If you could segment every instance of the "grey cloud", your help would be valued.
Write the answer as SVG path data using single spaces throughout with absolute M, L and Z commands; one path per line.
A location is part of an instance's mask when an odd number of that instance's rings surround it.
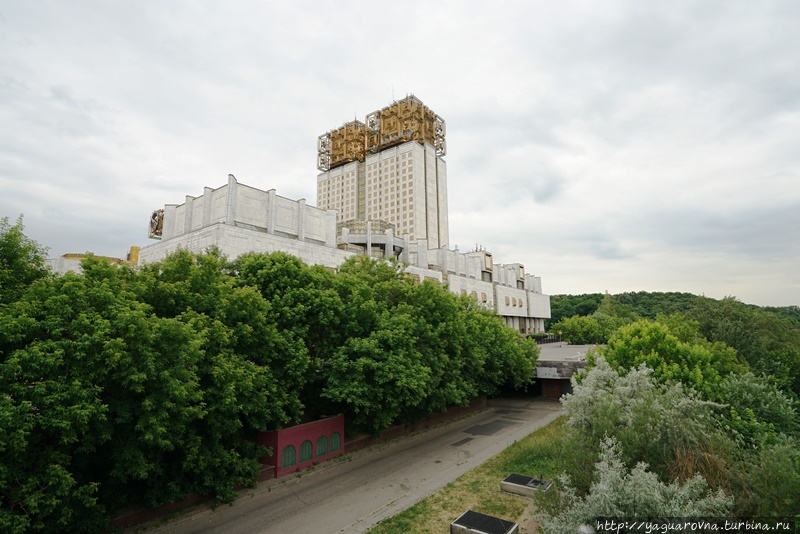
M 800 235 L 797 230 L 800 226 L 800 210 L 797 205 L 781 205 L 779 198 L 772 198 L 773 206 L 754 206 L 721 212 L 682 208 L 654 210 L 631 221 L 630 234 L 655 245 L 661 244 L 671 250 L 683 250 L 694 253 L 727 254 L 732 257 L 760 256 L 766 261 L 781 259 L 800 259 Z
M 537 163 L 533 157 L 530 165 L 522 172 L 513 168 L 508 168 L 500 170 L 501 176 L 491 184 L 498 189 L 500 201 L 507 204 L 526 198 L 531 198 L 538 204 L 546 204 L 551 203 L 561 198 L 566 182 L 565 178 L 544 164 Z
M 346 0 L 332 7 L 253 2 L 113 3 L 79 0 L 42 9 L 31 2 L 12 0 L 4 5 L 0 27 L 0 182 L 0 209 L 14 216 L 22 210 L 35 237 L 58 252 L 91 250 L 104 255 L 122 255 L 130 244 L 145 244 L 148 211 L 223 184 L 229 171 L 246 184 L 315 202 L 315 137 L 411 91 L 447 120 L 448 129 L 448 185 L 452 242 L 479 243 L 504 252 L 501 262 L 528 256 L 530 248 L 586 261 L 569 267 L 593 279 L 613 271 L 623 278 L 653 250 L 725 262 L 797 258 L 798 143 L 796 123 L 800 94 L 796 49 L 800 48 L 800 4 L 793 1 L 755 2 L 732 0 L 691 3 L 652 3 L 628 0 L 597 4 L 584 2 L 434 4 L 413 1 L 369 8 Z M 530 272 L 549 269 L 526 260 Z M 651 182 L 663 194 L 655 197 L 648 189 Z

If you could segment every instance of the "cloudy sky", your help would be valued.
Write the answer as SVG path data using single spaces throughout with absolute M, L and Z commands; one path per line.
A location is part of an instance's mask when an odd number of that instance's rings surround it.
M 78 251 L 123 258 L 131 245 L 147 246 L 147 223 L 152 210 L 225 184 L 229 172 L 243 183 L 316 204 L 316 136 L 412 93 L 446 120 L 451 244 L 463 251 L 482 245 L 501 263 L 520 262 L 543 279 L 545 293 L 684 291 L 719 298 L 730 295 L 757 305 L 800 305 L 800 1 L 771 1 L 424 1 L 376 2 L 336 1 L 210 1 L 5 0 L 0 6 L 0 212 L 14 221 L 22 213 L 27 234 L 49 248 L 51 257 Z

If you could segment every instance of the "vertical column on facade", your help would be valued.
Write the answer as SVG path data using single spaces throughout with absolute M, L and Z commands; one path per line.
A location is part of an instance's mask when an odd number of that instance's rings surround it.
M 266 224 L 267 232 L 270 234 L 274 234 L 275 230 L 276 206 L 276 189 L 271 189 L 267 191 L 267 201 Z
M 177 226 L 177 222 L 176 218 L 177 214 L 177 205 L 171 204 L 164 205 L 164 222 L 162 230 L 162 241 L 165 240 L 170 239 L 176 236 Z
M 212 201 L 213 189 L 209 187 L 204 187 L 203 202 L 203 217 L 202 226 L 206 227 L 210 225 L 211 214 L 213 202 Z
M 323 220 L 325 228 L 325 245 L 329 247 L 336 247 L 336 219 L 337 215 L 335 210 L 328 210 L 323 215 Z M 343 228 L 343 234 L 345 229 L 347 228 Z
M 418 258 L 417 263 L 419 267 L 425 268 L 429 265 L 428 254 L 428 243 L 426 239 L 419 239 L 417 243 Z
M 404 239 L 403 245 L 404 245 L 402 250 L 399 256 L 399 261 L 406 263 L 410 263 L 410 254 L 408 240 Z
M 187 195 L 185 198 L 184 221 L 183 234 L 189 234 L 192 229 L 192 225 L 194 197 Z
M 234 224 L 236 209 L 237 189 L 238 183 L 233 174 L 229 174 L 228 177 L 226 210 L 226 224 L 232 225 Z
M 424 149 L 425 159 L 424 168 L 425 214 L 424 220 L 425 230 L 425 236 L 428 242 L 428 246 L 432 248 L 439 248 L 438 211 L 438 199 L 436 175 L 436 157 L 432 147 L 425 144 Z
M 366 254 L 369 258 L 372 256 L 372 221 L 367 219 L 366 224 Z
M 383 257 L 389 257 L 394 258 L 394 231 L 390 228 L 384 231 L 385 237 L 385 243 L 383 253 Z
M 447 191 L 446 164 L 441 158 L 437 158 L 436 170 L 437 190 L 437 207 L 438 223 L 439 247 L 449 247 L 449 227 L 448 204 Z
M 298 209 L 297 232 L 297 236 L 298 240 L 303 241 L 305 240 L 305 233 L 306 211 L 306 200 L 301 198 L 298 202 Z

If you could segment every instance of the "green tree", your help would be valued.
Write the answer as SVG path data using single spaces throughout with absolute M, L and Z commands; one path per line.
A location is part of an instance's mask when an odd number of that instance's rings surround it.
M 300 394 L 306 382 L 309 359 L 301 341 L 282 334 L 276 325 L 270 304 L 256 288 L 241 285 L 232 274 L 228 262 L 215 251 L 198 256 L 179 250 L 160 263 L 146 266 L 140 274 L 136 289 L 144 301 L 154 308 L 159 316 L 172 317 L 189 326 L 200 336 L 199 349 L 204 357 L 197 363 L 197 379 L 202 392 L 205 411 L 203 418 L 194 423 L 195 440 L 182 460 L 185 469 L 191 467 L 197 478 L 187 479 L 182 488 L 203 493 L 213 492 L 222 500 L 232 499 L 234 485 L 250 483 L 258 471 L 258 458 L 265 452 L 255 446 L 252 439 L 256 431 L 280 427 L 299 420 L 303 412 Z
M 331 402 L 320 395 L 326 380 L 327 361 L 346 340 L 345 307 L 334 281 L 335 274 L 320 266 L 308 267 L 297 258 L 281 252 L 268 254 L 250 253 L 239 256 L 232 264 L 231 268 L 239 286 L 251 286 L 257 289 L 270 306 L 269 314 L 284 338 L 292 345 L 292 350 L 300 361 L 307 361 L 306 372 L 300 393 L 304 416 L 309 419 L 340 411 L 342 406 Z
M 796 438 L 781 436 L 776 440 L 760 447 L 747 456 L 742 465 L 744 488 L 737 497 L 737 512 L 740 517 L 800 517 L 800 441 Z
M 532 382 L 538 350 L 534 342 L 520 339 L 516 332 L 504 326 L 497 315 L 484 309 L 467 297 L 456 297 L 437 284 L 429 282 L 414 285 L 397 264 L 360 257 L 345 263 L 334 281 L 344 305 L 342 328 L 347 334 L 345 340 L 325 363 L 322 373 L 325 377 L 323 397 L 354 415 L 354 422 L 359 429 L 377 433 L 393 423 L 413 421 L 451 405 L 465 404 L 475 396 L 494 393 L 506 382 L 522 385 Z
M 551 318 L 546 321 L 545 328 L 549 331 L 558 330 L 550 326 L 564 319 L 576 316 L 586 316 L 591 315 L 596 311 L 602 299 L 603 295 L 599 293 L 594 294 L 572 295 L 553 295 L 550 297 L 551 309 Z
M 621 318 L 611 316 L 604 314 L 596 313 L 590 316 L 575 316 L 563 319 L 551 326 L 553 332 L 561 332 L 561 337 L 566 341 L 573 344 L 601 344 L 606 343 L 610 336 L 619 328 L 625 324 L 625 320 Z
M 424 365 L 421 353 L 416 349 L 415 336 L 423 326 L 408 313 L 384 313 L 379 318 L 375 330 L 366 337 L 349 339 L 331 358 L 324 396 L 345 405 L 355 416 L 354 425 L 378 433 L 400 419 L 402 415 L 411 411 L 418 412 L 425 400 L 432 369 Z
M 765 440 L 775 440 L 776 434 L 797 435 L 800 430 L 800 423 L 795 400 L 781 390 L 767 378 L 748 373 L 728 375 L 720 384 L 715 396 L 715 400 L 729 407 L 730 415 L 728 424 L 748 446 L 758 445 Z
M 426 281 L 409 289 L 406 312 L 414 317 L 418 327 L 416 334 L 415 345 L 419 351 L 425 366 L 430 369 L 431 375 L 427 383 L 426 400 L 422 410 L 409 416 L 417 418 L 425 416 L 433 412 L 443 411 L 454 405 L 465 405 L 479 394 L 477 384 L 471 379 L 470 368 L 471 363 L 466 316 L 469 311 L 458 298 L 449 293 L 446 288 L 435 282 Z
M 784 319 L 775 314 L 753 306 L 745 305 L 731 296 L 720 301 L 706 299 L 699 301 L 697 306 L 691 311 L 690 316 L 698 322 L 700 331 L 710 341 L 720 341 L 734 348 L 755 373 L 773 377 L 781 387 L 800 395 L 800 329 L 789 319 Z
M 6 408 L 14 417 L 14 425 L 2 428 L 13 435 L 2 442 L 14 445 L 2 451 L 6 479 L 3 511 L 32 530 L 62 531 L 97 530 L 115 504 L 108 493 L 115 481 L 144 480 L 154 485 L 166 463 L 158 460 L 183 446 L 187 420 L 202 415 L 197 388 L 184 378 L 192 369 L 197 354 L 193 332 L 176 322 L 153 321 L 146 306 L 139 303 L 124 289 L 119 270 L 100 260 L 89 259 L 83 264 L 85 275 L 70 274 L 31 286 L 21 299 L 2 314 L 3 332 L 0 342 L 3 361 L 0 373 Z
M 640 317 L 644 318 L 653 319 L 659 314 L 666 315 L 679 314 L 683 315 L 694 307 L 697 301 L 704 298 L 689 293 L 669 292 L 646 292 L 642 291 L 617 294 L 613 296 L 614 300 L 619 304 L 627 307 Z
M 0 305 L 12 302 L 20 298 L 25 289 L 35 281 L 48 276 L 49 272 L 46 266 L 47 249 L 25 235 L 22 215 L 20 216 L 14 225 L 10 225 L 8 217 L 0 218 Z
M 534 341 L 520 337 L 514 329 L 506 327 L 495 313 L 480 307 L 475 301 L 464 296 L 462 298 L 468 311 L 466 318 L 468 336 L 466 342 L 469 348 L 467 365 L 472 379 L 477 385 L 478 395 L 495 395 L 500 391 L 500 387 L 507 384 L 517 389 L 521 389 L 532 383 L 536 374 L 536 364 L 539 354 L 539 348 Z
M 739 363 L 735 352 L 722 344 L 712 344 L 700 339 L 695 343 L 681 341 L 666 325 L 657 322 L 640 320 L 619 329 L 609 340 L 607 346 L 600 351 L 611 366 L 623 372 L 644 363 L 654 371 L 654 376 L 660 379 L 670 381 L 680 381 L 698 391 L 709 393 L 718 385 L 722 377 L 732 372 L 742 372 L 747 369 Z M 680 335 L 687 336 L 687 332 L 683 331 Z

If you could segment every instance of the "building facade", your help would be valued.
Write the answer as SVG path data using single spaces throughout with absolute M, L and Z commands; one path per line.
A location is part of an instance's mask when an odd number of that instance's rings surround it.
M 247 252 L 287 252 L 308 263 L 335 269 L 355 254 L 392 259 L 405 263 L 406 273 L 420 282 L 429 280 L 444 284 L 455 294 L 468 295 L 487 308 L 497 311 L 507 325 L 524 334 L 544 332 L 544 320 L 550 317 L 549 296 L 542 293 L 541 279 L 525 272 L 523 264 L 496 264 L 491 253 L 482 249 L 464 253 L 449 248 L 445 130 L 444 120 L 411 95 L 367 116 L 364 123 L 355 120 L 318 138 L 317 208 L 306 203 L 305 199 L 293 200 L 276 195 L 275 189 L 264 191 L 240 183 L 230 174 L 226 184 L 216 189 L 206 187 L 201 197 L 186 196 L 183 204 L 168 204 L 152 213 L 149 236 L 160 242 L 140 249 L 139 262 L 156 262 L 180 248 L 200 253 L 214 246 L 231 259 Z
M 497 264 L 489 251 L 479 250 L 464 253 L 443 248 L 431 249 L 425 240 L 410 241 L 407 237 L 397 234 L 395 226 L 384 221 L 355 220 L 337 224 L 336 211 L 325 211 L 307 204 L 304 199 L 293 200 L 277 195 L 274 189 L 264 191 L 240 183 L 230 174 L 227 183 L 216 189 L 206 187 L 201 197 L 187 196 L 183 204 L 169 204 L 154 212 L 150 222 L 150 236 L 159 241 L 139 250 L 139 264 L 159 261 L 178 249 L 185 249 L 199 254 L 214 246 L 231 259 L 247 252 L 284 252 L 294 255 L 306 263 L 336 269 L 349 258 L 358 255 L 391 259 L 404 263 L 407 274 L 420 282 L 427 280 L 446 285 L 453 294 L 470 296 L 487 308 L 496 311 L 507 325 L 524 334 L 544 332 L 544 319 L 550 317 L 549 296 L 542 293 L 541 278 L 527 273 L 521 264 Z

